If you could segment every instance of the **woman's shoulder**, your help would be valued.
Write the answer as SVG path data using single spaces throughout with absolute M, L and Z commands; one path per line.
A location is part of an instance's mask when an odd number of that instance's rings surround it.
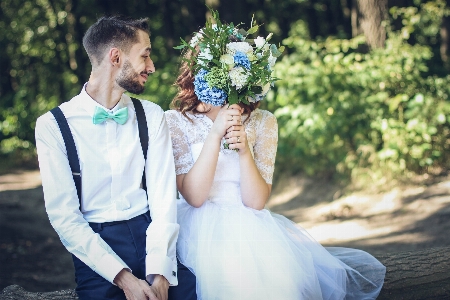
M 276 118 L 273 113 L 270 112 L 270 111 L 257 108 L 257 109 L 254 110 L 251 115 L 251 119 L 253 119 L 260 122 L 269 121 L 269 120 L 274 121 L 276 122 Z
M 166 119 L 174 121 L 182 121 L 180 120 L 184 117 L 180 111 L 175 109 L 171 109 L 166 111 L 165 112 Z

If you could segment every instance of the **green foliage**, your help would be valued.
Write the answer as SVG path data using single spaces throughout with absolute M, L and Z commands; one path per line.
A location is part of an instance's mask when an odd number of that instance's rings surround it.
M 271 94 L 269 107 L 274 110 L 279 122 L 280 134 L 278 161 L 282 166 L 296 166 L 297 171 L 305 171 L 309 174 L 332 173 L 336 172 L 357 178 L 368 176 L 372 179 L 379 179 L 388 175 L 406 175 L 410 172 L 430 172 L 434 167 L 448 168 L 450 155 L 449 129 L 450 119 L 450 77 L 433 74 L 429 67 L 433 54 L 431 47 L 418 41 L 410 44 L 410 36 L 415 33 L 415 28 L 421 28 L 420 36 L 425 32 L 434 32 L 439 18 L 428 16 L 426 9 L 414 10 L 415 14 L 409 14 L 404 27 L 397 31 L 390 30 L 385 48 L 363 53 L 364 38 L 340 39 L 329 37 L 322 42 L 314 41 L 296 34 L 305 30 L 301 21 L 293 27 L 291 36 L 284 41 L 290 52 L 276 67 L 276 76 L 285 80 L 279 80 L 277 92 Z M 419 23 L 410 28 L 411 21 L 419 15 Z M 441 19 L 446 10 L 441 9 Z M 429 9 L 433 14 L 439 10 Z M 442 1 L 435 1 L 436 5 L 440 5 Z

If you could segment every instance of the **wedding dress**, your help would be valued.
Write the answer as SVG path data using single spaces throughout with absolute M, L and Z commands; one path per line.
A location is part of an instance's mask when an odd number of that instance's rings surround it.
M 246 207 L 242 202 L 240 192 L 240 174 L 238 152 L 221 148 L 213 184 L 208 198 L 200 208 L 191 207 L 180 194 L 178 205 L 178 221 L 180 225 L 180 232 L 177 244 L 177 253 L 179 260 L 193 272 L 197 279 L 197 299 L 210 300 L 222 299 L 233 300 L 248 300 L 271 299 L 275 300 L 346 299 L 375 299 L 380 292 L 384 279 L 385 267 L 371 255 L 361 250 L 334 247 L 326 249 L 313 239 L 304 229 L 282 216 L 265 209 L 257 210 Z M 187 173 L 198 157 L 213 123 L 207 116 L 190 114 L 191 122 L 179 112 L 172 110 L 166 112 L 166 119 L 171 132 L 177 175 Z M 246 116 L 242 116 L 249 144 L 258 169 L 267 183 L 271 184 L 277 143 L 277 125 L 275 117 L 268 111 L 256 109 L 245 123 Z

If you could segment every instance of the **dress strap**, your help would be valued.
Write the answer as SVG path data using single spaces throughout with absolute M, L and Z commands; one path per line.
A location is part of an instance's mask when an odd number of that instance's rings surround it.
M 138 124 L 138 126 L 140 141 L 144 157 L 144 161 L 146 161 L 147 157 L 148 145 L 148 129 L 146 117 L 141 101 L 137 99 L 133 98 L 131 98 L 132 101 L 135 108 L 136 116 Z M 145 191 L 147 191 L 146 183 L 145 168 L 145 164 L 142 179 L 142 186 Z
M 79 207 L 81 212 L 81 173 L 78 154 L 77 153 L 76 146 L 70 128 L 66 119 L 62 111 L 59 107 L 55 107 L 50 111 L 54 116 L 60 129 L 65 145 L 70 166 L 72 173 L 73 178 L 76 188 L 79 201 Z

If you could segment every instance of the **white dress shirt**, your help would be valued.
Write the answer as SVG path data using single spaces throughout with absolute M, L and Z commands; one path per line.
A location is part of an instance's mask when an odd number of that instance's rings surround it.
M 81 170 L 82 186 L 81 213 L 79 209 L 79 201 L 68 161 L 65 145 L 59 128 L 53 115 L 49 112 L 38 118 L 36 125 L 36 144 L 45 199 L 45 204 L 49 219 L 64 245 L 68 250 L 100 275 L 112 283 L 116 275 L 124 268 L 130 269 L 119 256 L 89 227 L 88 222 L 105 222 L 131 219 L 150 210 L 152 221 L 146 232 L 146 271 L 147 279 L 151 284 L 156 274 L 162 275 L 168 280 L 170 285 L 177 285 L 176 243 L 179 229 L 176 218 L 176 195 L 175 172 L 170 135 L 163 111 L 159 106 L 148 101 L 141 101 L 146 115 L 149 134 L 149 143 L 147 160 L 145 164 L 147 195 L 141 187 L 142 176 L 144 168 L 144 158 L 140 142 L 135 110 L 130 97 L 124 94 L 112 112 L 124 107 L 128 107 L 128 118 L 125 124 L 121 125 L 110 119 L 100 124 L 94 125 L 92 119 L 96 105 L 104 108 L 86 93 L 85 85 L 80 94 L 60 106 L 67 120 L 76 144 Z

